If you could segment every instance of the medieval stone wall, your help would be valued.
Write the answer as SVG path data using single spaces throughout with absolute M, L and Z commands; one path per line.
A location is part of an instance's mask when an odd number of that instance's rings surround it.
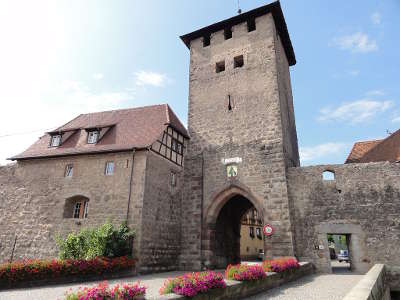
M 29 257 L 44 258 L 56 256 L 57 252 L 54 239 L 56 234 L 64 235 L 72 231 L 76 231 L 86 227 L 98 226 L 108 220 L 117 225 L 126 220 L 126 216 L 130 168 L 132 161 L 132 155 L 128 153 L 122 154 L 111 154 L 49 159 L 40 159 L 20 162 L 11 166 L 1 167 L 1 173 L 0 177 L 1 191 L 0 212 L 1 210 L 0 227 L 1 242 L 0 255 L 2 260 L 9 259 L 15 234 L 17 238 L 15 249 L 15 258 L 25 258 Z M 89 218 L 83 219 L 64 218 L 66 214 L 72 216 L 72 212 L 64 212 L 66 199 L 75 196 L 83 196 L 89 199 Z M 115 161 L 115 173 L 111 176 L 104 175 L 105 161 Z M 64 176 L 66 165 L 72 163 L 74 167 L 72 179 Z
M 147 158 L 146 177 L 142 216 L 142 224 L 141 255 L 141 272 L 177 270 L 178 266 L 178 261 L 181 245 L 181 208 L 183 177 L 183 168 L 169 161 L 150 151 Z M 171 178 L 173 172 L 176 177 L 176 186 L 171 185 Z
M 327 233 L 350 234 L 350 256 L 355 271 L 366 272 L 374 263 L 386 263 L 392 265 L 400 265 L 400 254 L 398 246 L 400 231 L 400 164 L 392 163 L 367 163 L 363 164 L 331 165 L 293 168 L 288 169 L 288 178 L 289 196 L 294 208 L 293 215 L 295 227 L 295 253 L 302 260 L 314 262 L 319 271 L 330 272 Z M 326 170 L 335 171 L 335 181 L 322 181 L 322 173 Z
M 283 133 L 283 148 L 287 167 L 295 167 L 300 165 L 298 147 L 297 135 L 295 121 L 293 99 L 290 78 L 289 64 L 279 35 L 277 33 L 275 39 L 275 45 L 277 68 L 277 81 L 279 85 L 279 93 L 281 117 Z
M 223 31 L 212 33 L 210 46 L 204 47 L 201 38 L 191 41 L 191 50 L 189 96 L 189 112 L 188 125 L 191 138 L 186 155 L 184 197 L 182 205 L 182 248 L 181 267 L 200 269 L 201 255 L 206 256 L 212 251 L 206 227 L 207 213 L 217 194 L 232 186 L 239 185 L 250 191 L 261 204 L 263 217 L 277 228 L 277 235 L 273 237 L 273 246 L 267 249 L 267 255 L 289 255 L 293 253 L 291 231 L 286 184 L 285 157 L 283 149 L 283 132 L 282 128 L 280 96 L 278 83 L 275 41 L 276 32 L 272 14 L 256 18 L 256 31 L 247 32 L 247 23 L 242 23 L 232 27 L 233 35 L 231 39 L 225 40 Z M 234 178 L 227 178 L 226 167 L 221 160 L 241 156 L 242 162 L 238 164 L 238 176 Z M 234 57 L 241 55 L 245 60 L 242 68 L 234 68 Z M 216 63 L 225 61 L 225 71 L 216 73 Z M 229 110 L 229 95 L 233 109 Z
M 57 256 L 57 248 L 55 242 L 55 235 L 64 236 L 71 232 L 101 225 L 108 220 L 117 226 L 127 220 L 130 227 L 136 231 L 136 238 L 134 244 L 134 256 L 139 259 L 138 265 L 143 272 L 177 269 L 180 245 L 180 206 L 182 195 L 182 169 L 183 168 L 148 150 L 134 153 L 120 153 L 73 156 L 64 158 L 40 159 L 24 161 L 8 166 L 0 167 L 0 260 L 5 261 L 10 259 L 15 236 L 17 236 L 14 259 L 27 258 L 49 258 Z M 89 199 L 89 213 L 87 219 L 72 219 L 72 210 L 65 213 L 66 200 L 74 196 L 83 196 Z M 104 174 L 106 161 L 113 161 L 115 165 L 114 173 L 111 177 Z M 64 176 L 66 164 L 74 164 L 72 179 Z M 170 184 L 171 172 L 177 173 L 177 186 L 172 188 Z M 130 185 L 131 183 L 131 196 L 128 215 L 127 216 Z M 134 161 L 132 170 L 133 155 Z
M 107 220 L 117 225 L 126 220 L 129 186 L 132 158 L 132 153 L 119 153 L 115 154 L 88 155 L 63 158 L 22 161 L 13 165 L 0 168 L 1 199 L 0 204 L 1 217 L 0 222 L 0 231 L 1 241 L 0 254 L 1 260 L 9 259 L 15 235 L 18 237 L 15 248 L 15 258 L 47 258 L 56 256 L 55 235 L 63 236 L 70 232 L 80 230 L 86 227 L 94 227 L 102 224 Z M 83 196 L 89 199 L 89 214 L 87 219 L 64 218 L 66 214 L 72 216 L 72 212 L 64 212 L 66 200 L 74 196 Z M 106 161 L 113 161 L 115 165 L 114 175 L 110 176 L 103 175 Z M 72 163 L 74 167 L 72 178 L 66 178 L 64 174 L 66 165 Z M 140 165 L 140 154 L 135 160 Z M 143 200 L 133 197 L 132 202 Z M 138 223 L 134 227 L 139 230 Z

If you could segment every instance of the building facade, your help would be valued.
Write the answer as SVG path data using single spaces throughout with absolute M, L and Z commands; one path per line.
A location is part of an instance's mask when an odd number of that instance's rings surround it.
M 168 270 L 178 268 L 178 258 L 180 251 L 180 222 L 183 175 L 183 153 L 187 145 L 188 137 L 186 130 L 166 104 L 147 107 L 81 115 L 54 131 L 47 133 L 28 149 L 14 158 L 18 164 L 0 167 L 1 204 L 0 235 L 0 261 L 8 261 L 12 255 L 15 260 L 28 257 L 44 258 L 57 257 L 56 236 L 62 236 L 89 227 L 99 226 L 109 221 L 116 225 L 126 221 L 136 233 L 133 255 L 138 259 L 140 272 Z
M 5 261 L 13 251 L 16 257 L 51 257 L 56 255 L 54 236 L 87 227 L 100 225 L 107 219 L 117 224 L 125 220 L 137 233 L 134 245 L 134 255 L 138 258 L 140 271 L 145 272 L 177 269 L 194 270 L 223 267 L 241 261 L 241 233 L 243 216 L 250 210 L 256 210 L 262 226 L 268 224 L 273 228 L 272 234 L 262 239 L 264 257 L 294 256 L 299 259 L 313 262 L 319 271 L 331 272 L 327 234 L 344 234 L 348 241 L 352 269 L 363 272 L 376 262 L 400 265 L 400 255 L 397 245 L 400 234 L 400 165 L 393 160 L 370 163 L 300 167 L 296 129 L 289 69 L 296 61 L 289 35 L 279 2 L 270 4 L 211 25 L 181 37 L 190 52 L 188 133 L 167 105 L 146 108 L 82 115 L 53 132 L 49 132 L 27 151 L 13 158 L 18 164 L 0 168 L 1 203 L 0 238 L 0 256 Z
M 241 220 L 240 237 L 240 257 L 241 261 L 251 261 L 258 260 L 262 259 L 263 255 L 264 247 L 263 220 L 260 218 L 256 209 L 252 208 L 243 216 Z

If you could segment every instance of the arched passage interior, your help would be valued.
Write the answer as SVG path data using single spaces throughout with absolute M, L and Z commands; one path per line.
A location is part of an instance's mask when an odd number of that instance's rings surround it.
M 240 263 L 241 259 L 240 255 L 241 229 L 241 221 L 244 215 L 256 207 L 246 196 L 236 193 L 224 199 L 221 203 L 220 208 L 214 211 L 215 217 L 209 219 L 206 242 L 209 246 L 206 252 L 206 263 L 207 267 L 216 268 L 224 268 L 229 264 L 233 264 Z M 262 212 L 258 209 L 258 215 L 262 217 Z

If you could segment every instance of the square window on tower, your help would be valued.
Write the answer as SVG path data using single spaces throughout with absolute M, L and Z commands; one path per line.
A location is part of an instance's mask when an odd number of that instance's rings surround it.
M 243 55 L 238 56 L 234 57 L 234 68 L 239 68 L 243 67 L 244 63 L 244 60 Z
M 225 61 L 219 61 L 221 62 L 217 62 L 216 65 L 216 73 L 219 73 L 225 71 Z
M 247 22 L 247 26 L 248 32 L 255 31 L 256 29 L 256 25 L 254 17 L 253 19 L 248 20 Z
M 224 31 L 224 36 L 225 40 L 231 39 L 232 37 L 232 28 L 226 28 Z
M 206 47 L 210 45 L 210 35 L 205 35 L 203 38 L 203 47 Z

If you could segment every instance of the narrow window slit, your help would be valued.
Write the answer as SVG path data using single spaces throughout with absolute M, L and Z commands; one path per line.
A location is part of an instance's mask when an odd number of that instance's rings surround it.
M 228 95 L 228 111 L 232 111 L 234 107 L 233 98 L 232 100 L 231 95 Z

